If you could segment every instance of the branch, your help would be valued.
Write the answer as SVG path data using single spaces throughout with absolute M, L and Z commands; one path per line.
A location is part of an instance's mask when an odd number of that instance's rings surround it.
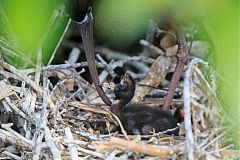
M 76 145 L 68 143 L 68 147 L 70 154 L 71 159 L 74 160 L 75 160 L 79 159 L 77 149 L 78 147 Z M 70 129 L 68 126 L 66 129 L 65 127 L 65 131 L 66 139 L 69 140 L 74 140 Z
M 20 134 L 15 131 L 14 130 L 10 128 L 13 124 L 14 123 L 11 123 L 7 124 L 1 124 L 1 127 L 8 131 L 16 137 L 14 138 L 16 138 L 26 143 L 32 147 L 35 145 L 33 141 L 27 139 Z
M 10 158 L 17 160 L 22 160 L 22 158 L 18 156 L 7 151 L 4 151 L 1 153 L 9 157 Z M 1 156 L 1 158 L 2 158 L 2 157 Z
M 31 145 L 30 145 L 24 141 L 22 141 L 18 139 L 12 134 L 9 132 L 2 129 L 0 129 L 0 138 L 2 141 L 10 143 L 20 148 L 25 148 L 29 150 L 33 149 L 31 147 Z
M 53 157 L 54 160 L 61 160 L 61 156 L 60 152 L 54 142 L 54 140 L 52 136 L 51 135 L 50 131 L 48 127 L 46 127 L 45 130 L 45 139 L 48 147 L 52 153 Z
M 181 146 L 177 145 L 173 147 L 160 146 L 148 145 L 138 143 L 117 138 L 112 137 L 109 142 L 94 142 L 94 144 L 98 145 L 99 149 L 102 150 L 111 150 L 120 149 L 126 151 L 132 151 L 145 154 L 152 156 L 155 156 L 161 158 L 168 158 L 174 154 L 179 153 L 181 150 Z

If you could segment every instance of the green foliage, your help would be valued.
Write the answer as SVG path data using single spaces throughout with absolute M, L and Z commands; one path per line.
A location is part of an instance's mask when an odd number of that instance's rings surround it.
M 40 42 L 40 40 L 46 31 L 47 29 L 47 25 L 52 14 L 57 5 L 61 0 L 39 0 L 35 1 L 29 0 L 9 0 L 4 2 L 4 9 L 7 19 L 4 23 L 10 26 L 11 30 L 8 29 L 8 33 L 3 35 L 5 39 L 9 40 L 10 42 L 14 40 L 8 34 L 14 32 L 17 38 L 17 42 L 12 44 L 18 44 L 14 47 L 22 51 L 35 62 L 36 58 L 37 48 Z M 43 54 L 43 60 L 46 62 L 49 58 L 53 49 L 55 46 L 63 30 L 62 29 L 55 33 L 55 37 L 59 37 L 57 38 L 48 39 L 48 45 L 52 47 L 48 47 Z M 14 61 L 17 64 L 22 64 L 17 57 Z

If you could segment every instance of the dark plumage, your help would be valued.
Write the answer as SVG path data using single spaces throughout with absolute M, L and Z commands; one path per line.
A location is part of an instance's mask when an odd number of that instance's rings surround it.
M 78 22 L 81 22 L 84 18 L 85 17 L 87 12 L 88 12 L 90 4 L 91 3 L 90 0 L 65 0 L 65 2 L 66 10 L 70 17 L 74 20 Z
M 121 77 L 121 81 L 115 84 L 114 91 L 116 98 L 114 102 L 111 107 L 111 111 L 118 116 L 128 134 L 144 134 L 142 135 L 150 134 L 153 130 L 156 132 L 160 132 L 177 127 L 177 123 L 180 123 L 183 119 L 182 108 L 177 108 L 174 114 L 172 116 L 171 112 L 161 110 L 161 109 L 149 107 L 147 106 L 135 104 L 128 104 L 134 96 L 135 88 L 135 83 L 130 74 L 126 74 Z M 170 134 L 178 135 L 179 130 L 177 129 L 172 131 L 166 133 L 172 135 Z

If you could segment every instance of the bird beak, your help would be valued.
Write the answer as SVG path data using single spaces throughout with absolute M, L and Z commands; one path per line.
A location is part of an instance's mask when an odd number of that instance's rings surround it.
M 111 105 L 111 101 L 110 100 L 106 95 L 102 88 L 99 84 L 100 83 L 97 70 L 96 67 L 94 51 L 93 36 L 93 18 L 91 8 L 90 6 L 89 10 L 84 19 L 81 23 L 78 23 L 80 28 L 80 31 L 82 39 L 85 52 L 85 54 L 87 61 L 91 77 L 97 91 L 99 95 L 105 104 L 110 106 Z

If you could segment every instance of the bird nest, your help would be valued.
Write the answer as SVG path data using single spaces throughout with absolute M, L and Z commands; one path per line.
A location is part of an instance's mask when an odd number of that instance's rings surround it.
M 0 158 L 9 157 L 15 159 L 77 159 L 81 158 L 86 159 L 154 159 L 162 158 L 171 159 L 218 159 L 226 157 L 227 149 L 232 147 L 231 142 L 227 136 L 232 130 L 228 126 L 223 124 L 229 121 L 227 116 L 218 100 L 216 93 L 216 87 L 214 73 L 207 63 L 201 59 L 191 56 L 189 61 L 186 66 L 181 80 L 176 90 L 177 94 L 173 99 L 171 103 L 171 110 L 180 105 L 184 105 L 184 122 L 178 126 L 180 130 L 179 136 L 172 136 L 164 134 L 166 131 L 149 135 L 127 135 L 117 116 L 110 112 L 109 107 L 103 104 L 92 84 L 82 75 L 85 71 L 84 67 L 88 67 L 86 62 L 76 63 L 79 54 L 82 46 L 77 46 L 80 48 L 72 48 L 67 64 L 49 65 L 42 68 L 40 64 L 36 68 L 19 69 L 0 59 L 0 86 L 1 90 L 0 95 L 1 118 L 0 139 Z M 159 48 L 145 40 L 141 40 L 140 43 L 144 48 L 143 52 L 150 52 L 158 55 L 156 59 L 144 56 L 128 56 L 128 54 L 119 54 L 107 48 L 100 47 L 96 47 L 96 51 L 100 53 L 97 57 L 97 65 L 101 70 L 99 78 L 103 83 L 110 80 L 106 78 L 114 74 L 114 68 L 129 65 L 129 66 L 142 69 L 142 71 L 130 71 L 132 75 L 137 81 L 136 93 L 132 101 L 134 103 L 146 104 L 150 106 L 161 107 L 165 98 L 156 95 L 166 94 L 165 91 L 159 89 L 158 86 L 168 86 L 169 82 L 166 78 L 166 75 L 174 71 L 176 64 L 176 58 L 174 52 L 176 46 L 171 47 L 171 54 L 168 55 Z M 192 44 L 193 48 L 191 52 L 198 52 L 197 47 L 206 43 L 193 41 Z M 106 91 L 109 97 L 113 94 Z M 120 130 L 115 128 L 120 125 Z M 107 61 L 112 59 L 116 61 Z

